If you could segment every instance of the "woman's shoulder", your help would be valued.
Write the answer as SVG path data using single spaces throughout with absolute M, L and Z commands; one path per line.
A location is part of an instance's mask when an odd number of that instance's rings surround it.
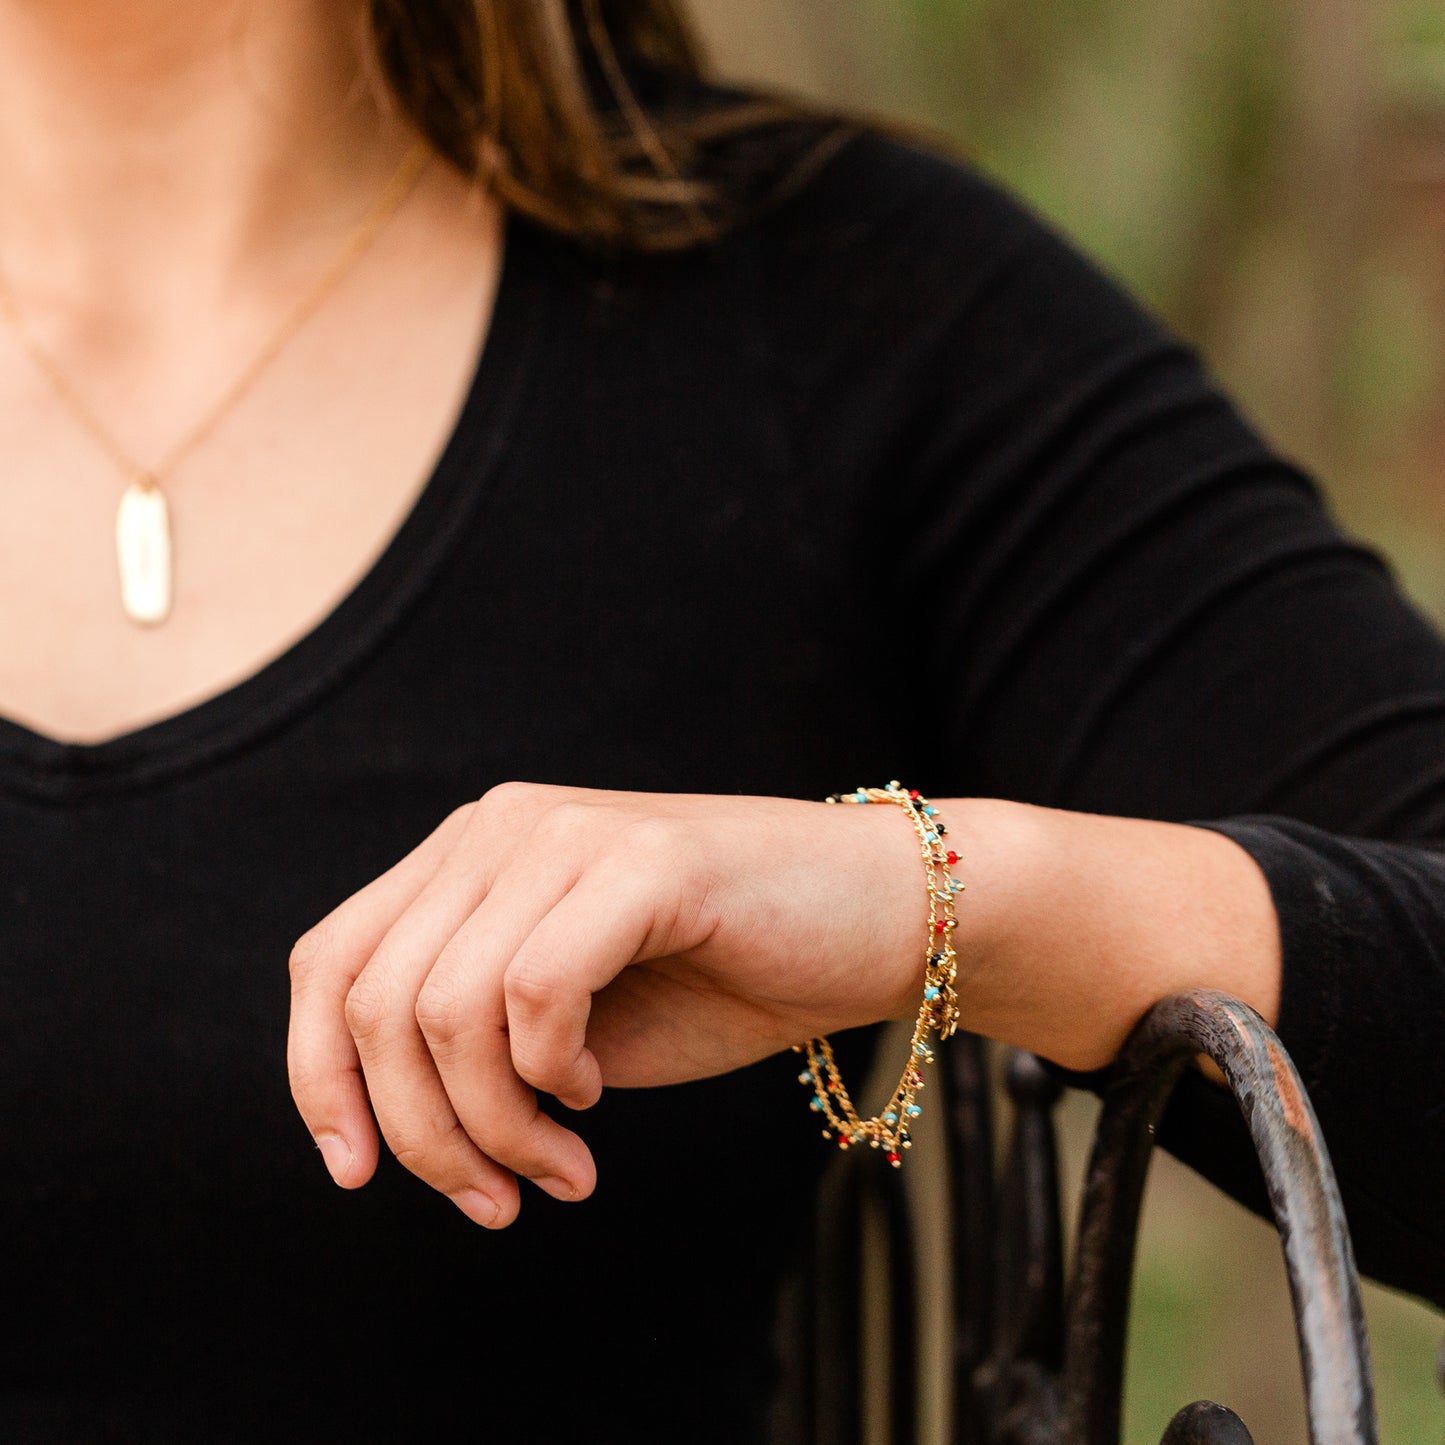
M 821 308 L 866 322 L 871 314 L 897 338 L 912 320 L 940 340 L 949 320 L 991 309 L 996 320 L 1044 342 L 1104 344 L 1130 338 L 1164 339 L 1165 325 L 1143 301 L 1064 229 L 967 149 L 943 134 L 908 122 L 803 102 L 794 111 L 774 92 L 711 80 L 670 81 L 652 94 L 660 104 L 696 114 L 741 114 L 752 104 L 766 121 L 726 131 L 703 148 L 698 166 L 737 202 L 731 223 L 706 250 L 714 258 L 747 258 L 784 314 Z
M 708 80 L 675 83 L 662 93 L 671 107 L 694 116 L 732 119 L 710 137 L 704 120 L 697 166 L 703 179 L 717 184 L 724 195 L 738 203 L 734 215 L 737 224 L 772 221 L 800 240 L 848 245 L 871 233 L 933 227 L 973 233 L 978 241 L 997 240 L 1048 223 L 949 136 L 897 118 L 846 109 L 748 86 Z
M 556 244 L 557 259 L 600 295 L 652 295 L 659 284 L 673 294 L 690 288 L 708 301 L 757 310 L 764 328 L 816 340 L 818 324 L 854 319 L 855 328 L 833 326 L 839 344 L 872 345 L 879 329 L 900 340 L 917 324 L 923 340 L 966 349 L 982 337 L 977 327 L 946 323 L 971 317 L 981 307 L 1044 350 L 1160 337 L 1166 327 L 1135 294 L 1062 228 L 958 141 L 933 128 L 845 105 L 830 104 L 761 84 L 669 70 L 633 56 L 627 60 L 625 101 L 616 98 L 622 157 L 629 167 L 649 158 L 631 178 L 645 204 L 696 210 L 704 224 L 691 241 L 680 245 L 578 239 L 540 224 Z M 697 199 L 696 180 L 717 204 Z
M 1022 446 L 1031 418 L 1072 412 L 1086 393 L 1104 394 L 1117 376 L 1141 376 L 1140 386 L 1172 387 L 1186 368 L 1188 386 L 1198 385 L 1199 357 L 1124 282 L 984 163 L 946 139 L 913 127 L 806 103 L 756 124 L 720 126 L 699 157 L 699 169 L 739 197 L 740 214 L 708 241 L 672 254 L 613 253 L 597 291 L 604 314 L 615 316 L 660 368 L 704 365 L 726 384 L 765 398 L 799 450 L 816 450 L 824 433 L 851 438 L 859 454 L 907 440 L 907 457 L 921 459 L 939 449 Z M 640 96 L 654 115 L 708 118 L 755 107 L 758 115 L 778 96 L 748 86 L 675 79 Z
M 779 141 L 785 159 L 770 169 L 771 190 L 760 186 L 757 218 L 811 244 L 846 248 L 893 239 L 901 246 L 934 252 L 968 246 L 980 251 L 1014 245 L 1045 223 L 1022 198 L 990 175 L 976 160 L 943 139 L 880 117 L 844 118 L 826 133 L 821 122 L 804 119 L 783 128 Z M 817 158 L 792 136 L 812 136 L 822 132 Z

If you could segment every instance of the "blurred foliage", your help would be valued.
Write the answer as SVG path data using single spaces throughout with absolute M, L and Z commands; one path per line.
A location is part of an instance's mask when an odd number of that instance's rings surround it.
M 1125 1445 L 1156 1445 L 1175 1409 L 1203 1397 L 1228 1403 L 1246 1421 L 1259 1445 L 1304 1445 L 1307 1439 L 1301 1366 L 1294 1341 L 1293 1315 L 1279 1242 L 1271 1225 L 1247 1213 L 1167 1155 L 1159 1155 L 1154 1164 L 1141 1235 L 1127 1364 Z M 1437 1314 L 1404 1297 L 1367 1282 L 1364 1301 L 1374 1367 L 1381 1440 L 1387 1445 L 1440 1445 L 1445 1438 L 1445 1407 L 1435 1375 L 1436 1358 L 1445 1326 Z
M 939 130 L 1043 212 L 1196 345 L 1227 391 L 1268 438 L 1320 479 L 1344 524 L 1380 547 L 1418 601 L 1445 621 L 1445 4 L 1438 0 L 850 0 L 690 0 L 722 72 L 917 120 Z M 1236 1405 L 1263 1443 L 1304 1442 L 1299 1370 L 1283 1270 L 1273 1232 L 1170 1159 L 1159 1160 L 1145 1213 L 1130 1344 L 1127 1441 L 1156 1442 L 1173 1408 L 1204 1395 Z M 1426 1307 L 1371 1286 L 1366 1293 L 1384 1440 L 1393 1445 L 1442 1445 L 1445 1416 L 1433 1369 L 1444 1322 Z M 1074 1109 L 1069 1151 L 1077 1160 L 1092 1116 Z

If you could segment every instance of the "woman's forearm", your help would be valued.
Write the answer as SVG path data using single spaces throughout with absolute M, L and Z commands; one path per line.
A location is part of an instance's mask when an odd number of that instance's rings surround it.
M 585 1111 L 605 1086 L 654 1086 L 723 1073 L 817 1035 L 918 1012 L 929 893 L 917 836 L 893 806 L 833 807 L 781 798 L 625 793 L 511 782 L 457 808 L 419 846 L 302 935 L 292 952 L 293 1005 L 288 1053 L 296 1101 L 338 1183 L 351 1188 L 371 1177 L 383 1134 L 397 1157 L 482 1224 L 507 1225 L 518 1210 L 517 1174 L 564 1200 L 590 1194 L 596 1171 L 584 1139 L 538 1107 L 538 1091 Z M 1251 856 L 1216 832 L 976 799 L 939 803 L 966 890 L 957 911 L 958 993 L 963 1025 L 1081 1070 L 1109 1062 L 1134 1021 L 1158 998 L 1193 984 L 1229 989 L 1274 1019 L 1281 973 L 1271 893 Z
M 1157 999 L 1186 987 L 1223 988 L 1256 1008 L 1272 1024 L 1278 1020 L 1281 968 L 1278 923 L 1266 879 L 1249 853 L 1221 833 L 1185 825 L 1080 813 L 987 799 L 936 800 L 961 861 L 955 872 L 967 885 L 958 907 L 959 1000 L 966 1028 L 1031 1050 L 1066 1067 L 1087 1071 L 1110 1062 L 1134 1022 Z M 898 1017 L 917 1011 L 917 987 L 899 1001 Z

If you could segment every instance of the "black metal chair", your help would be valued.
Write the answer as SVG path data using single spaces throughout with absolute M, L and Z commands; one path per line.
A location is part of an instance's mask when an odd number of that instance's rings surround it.
M 1155 1126 L 1182 1071 L 1201 1052 L 1219 1065 L 1245 1117 L 1264 1172 L 1282 1245 L 1295 1314 L 1312 1445 L 1373 1445 L 1377 1438 L 1369 1356 L 1358 1279 L 1335 1180 L 1310 1102 L 1278 1038 L 1253 1010 L 1223 993 L 1199 989 L 1163 1000 L 1135 1027 L 1101 1106 L 1083 1192 L 1072 1274 L 1065 1283 L 1054 1110 L 1061 1088 L 1031 1055 L 1011 1050 L 1004 1075 L 1012 1116 L 1002 1160 L 995 1166 L 995 1127 L 986 1046 L 975 1036 L 958 1035 L 936 1051 L 949 1113 L 947 1219 L 952 1258 L 951 1445 L 1118 1445 L 1125 1342 L 1136 1233 Z M 866 1439 L 858 1268 L 865 1226 L 882 1224 L 887 1310 L 887 1410 L 882 1432 L 893 1445 L 919 1442 L 915 1226 L 900 1171 L 880 1168 L 869 1150 L 840 1155 L 825 1182 L 813 1261 L 801 1286 L 794 1325 L 809 1341 L 789 1437 L 804 1445 L 859 1445 Z M 1167 1429 L 1163 1445 L 1247 1445 L 1252 1437 L 1237 1416 L 1221 1405 L 1200 1401 L 1181 1409 Z

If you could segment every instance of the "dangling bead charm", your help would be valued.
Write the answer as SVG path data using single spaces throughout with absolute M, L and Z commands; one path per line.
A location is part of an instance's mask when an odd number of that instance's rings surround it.
M 884 788 L 866 789 L 830 796 L 826 802 L 892 802 L 906 810 L 917 834 L 928 887 L 928 941 L 924 965 L 924 1000 L 914 1029 L 908 1066 L 880 1116 L 861 1120 L 839 1076 L 829 1041 L 823 1036 L 792 1047 L 807 1057 L 808 1069 L 799 1074 L 800 1082 L 813 1085 L 815 1092 L 809 1107 L 825 1116 L 840 1149 L 866 1144 L 883 1151 L 892 1167 L 900 1167 L 902 1151 L 912 1147 L 905 1121 L 917 1120 L 922 1111 L 914 1096 L 925 1087 L 922 1067 L 936 1058 L 927 1041 L 931 1030 L 946 1040 L 960 1023 L 954 987 L 958 963 L 953 940 L 956 923 L 954 904 L 963 886 L 953 880 L 947 870 L 959 860 L 956 851 L 942 849 L 940 839 L 948 833 L 934 806 L 916 790 L 904 790 L 895 779 Z

